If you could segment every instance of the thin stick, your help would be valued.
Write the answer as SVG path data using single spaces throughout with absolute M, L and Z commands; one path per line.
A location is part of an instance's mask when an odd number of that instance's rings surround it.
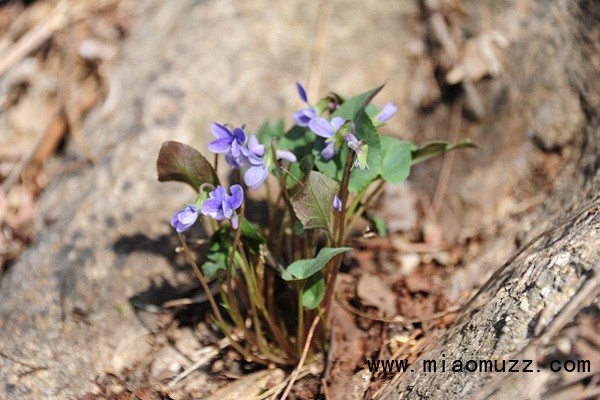
M 310 346 L 315 329 L 320 319 L 318 314 L 313 321 L 310 328 L 301 358 L 298 365 L 292 374 L 291 379 L 281 399 L 281 400 L 285 400 L 289 394 L 293 385 L 295 382 L 299 374 L 306 359 Z
M 6 73 L 15 65 L 40 46 L 53 35 L 70 24 L 85 18 L 94 13 L 111 6 L 112 1 L 81 2 L 75 6 L 74 2 L 62 0 L 35 26 L 20 38 L 5 52 L 0 57 L 0 77 Z
M 49 368 L 47 366 L 43 366 L 37 365 L 24 361 L 22 361 L 8 354 L 1 350 L 0 351 L 0 357 L 3 357 L 15 363 L 26 367 L 31 369 L 33 371 L 45 370 Z
M 59 30 L 69 23 L 70 17 L 67 12 L 69 7 L 66 1 L 61 1 L 55 7 L 43 20 L 19 39 L 2 57 L 2 61 L 0 61 L 0 76 L 4 75 L 8 70 L 19 62 L 53 35 L 55 31 Z
M 442 165 L 432 200 L 432 205 L 436 219 L 438 215 L 446 192 L 452 169 L 455 157 L 455 152 L 452 151 L 445 154 L 442 163 Z M 452 104 L 450 119 L 450 128 L 449 140 L 452 142 L 457 142 L 460 136 L 460 132 L 462 109 L 462 102 L 459 100 Z
M 183 371 L 172 380 L 168 385 L 171 388 L 177 385 L 179 382 L 198 369 L 208 363 L 218 355 L 219 351 L 215 348 L 211 347 L 192 365 Z
M 311 59 L 309 75 L 308 93 L 318 94 L 322 72 L 322 62 L 326 47 L 328 28 L 332 12 L 331 0 L 321 0 L 319 10 L 316 35 L 311 54 Z
M 261 400 L 265 399 L 269 397 L 272 399 L 276 399 L 277 395 L 281 393 L 285 388 L 291 376 L 289 376 L 279 383 L 273 386 L 272 388 L 258 396 L 251 399 L 254 400 Z M 301 379 L 310 374 L 309 368 L 305 368 L 299 373 L 298 379 Z
M 216 346 L 206 347 L 200 350 L 198 355 L 200 358 L 194 364 L 183 371 L 171 381 L 168 385 L 170 387 L 174 387 L 177 383 L 202 366 L 218 355 L 220 350 L 223 350 L 231 345 L 230 339 L 231 340 L 237 341 L 242 339 L 242 337 L 237 335 L 232 335 L 231 339 L 227 338 L 223 338 L 217 342 Z
M 461 309 L 460 307 L 456 307 L 429 315 L 423 318 L 417 318 L 409 319 L 399 315 L 392 318 L 384 318 L 370 315 L 354 307 L 347 302 L 341 299 L 336 299 L 337 302 L 347 311 L 360 317 L 379 322 L 409 325 L 414 324 L 422 324 L 422 323 L 440 319 L 448 315 L 458 313 Z
M 329 387 L 328 389 L 327 383 L 325 378 L 322 378 L 321 381 L 323 394 L 325 398 L 325 400 L 329 400 L 331 397 L 329 391 Z

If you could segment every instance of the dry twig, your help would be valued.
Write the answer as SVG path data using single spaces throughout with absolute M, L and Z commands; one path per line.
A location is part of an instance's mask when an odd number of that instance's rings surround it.
M 315 329 L 317 325 L 320 320 L 320 316 L 318 314 L 313 321 L 307 335 L 306 342 L 299 362 L 297 367 L 292 374 L 290 381 L 283 395 L 282 396 L 281 400 L 285 400 L 289 394 L 293 385 L 297 378 L 303 366 L 307 356 Z

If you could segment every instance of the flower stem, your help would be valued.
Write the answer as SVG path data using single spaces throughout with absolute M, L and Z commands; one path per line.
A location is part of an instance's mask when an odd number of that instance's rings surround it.
M 298 354 L 300 354 L 303 347 L 304 335 L 304 310 L 303 306 L 302 295 L 303 285 L 298 281 L 296 281 L 295 284 L 297 292 L 298 314 L 297 336 Z
M 255 357 L 253 357 L 251 353 L 237 343 L 233 338 L 230 330 L 228 326 L 225 322 L 222 316 L 206 280 L 195 261 L 190 252 L 184 237 L 182 234 L 178 234 L 179 238 L 189 263 L 191 264 L 197 278 L 200 282 L 205 292 L 219 326 L 233 347 L 249 361 L 254 361 L 264 365 L 268 365 L 268 361 Z
M 343 246 L 344 237 L 346 204 L 348 197 L 348 186 L 351 169 L 354 157 L 353 152 L 348 151 L 347 153 L 343 177 L 340 189 L 340 197 L 342 205 L 341 211 L 336 214 L 334 223 L 335 247 L 339 247 Z M 326 286 L 323 309 L 323 315 L 324 321 L 327 321 L 330 307 L 334 292 L 336 278 L 341 264 L 343 255 L 340 254 L 333 258 L 330 268 L 328 270 L 325 278 Z
M 248 342 L 252 344 L 258 344 L 259 338 L 254 337 L 244 323 L 244 318 L 239 309 L 238 303 L 233 290 L 233 280 L 232 269 L 234 265 L 234 261 L 235 255 L 240 244 L 241 236 L 241 227 L 235 231 L 233 243 L 226 267 L 226 287 L 227 285 L 226 297 L 228 301 L 230 315 L 236 324 L 236 325 L 244 334 Z M 243 220 L 244 214 L 244 205 L 242 205 L 239 216 L 240 220 L 240 224 Z
M 360 204 L 355 212 L 350 215 L 349 221 L 348 228 L 343 238 L 344 243 L 346 241 L 348 236 L 351 232 L 355 224 L 362 215 L 370 205 L 376 198 L 379 193 L 381 192 L 385 185 L 385 180 L 380 180 L 375 188 L 369 195 L 364 202 Z

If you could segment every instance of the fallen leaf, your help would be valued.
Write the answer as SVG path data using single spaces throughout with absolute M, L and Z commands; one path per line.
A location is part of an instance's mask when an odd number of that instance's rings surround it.
M 412 293 L 424 292 L 427 293 L 431 292 L 432 288 L 432 284 L 431 280 L 419 274 L 413 274 L 405 278 L 405 283 L 408 290 Z
M 260 371 L 245 375 L 239 379 L 219 389 L 211 395 L 207 397 L 207 400 L 226 400 L 249 399 L 260 395 L 263 391 L 267 389 L 267 385 L 272 385 L 280 383 L 285 378 L 285 373 L 280 369 L 274 369 L 272 370 Z
M 357 294 L 361 301 L 364 305 L 376 307 L 378 309 L 385 315 L 389 317 L 393 316 L 397 314 L 395 303 L 396 296 L 386 283 L 383 282 L 380 276 L 371 274 L 364 274 L 359 279 L 357 286 Z

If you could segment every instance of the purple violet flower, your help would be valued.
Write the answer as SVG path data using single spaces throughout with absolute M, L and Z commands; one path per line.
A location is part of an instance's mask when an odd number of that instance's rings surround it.
M 336 153 L 338 149 L 336 145 L 336 134 L 337 132 L 345 122 L 344 118 L 340 117 L 334 117 L 330 122 L 324 118 L 319 117 L 317 118 L 313 118 L 309 123 L 309 128 L 317 135 L 326 139 L 327 144 L 321 152 L 321 156 L 326 160 L 330 160 Z
M 235 210 L 241 206 L 244 198 L 243 188 L 238 184 L 231 186 L 231 196 L 227 194 L 226 190 L 220 185 L 214 190 L 209 193 L 209 198 L 202 205 L 201 210 L 202 214 L 208 215 L 214 219 L 221 221 L 227 219 L 231 219 L 231 224 L 234 229 L 238 229 L 238 216 Z
M 380 122 L 385 122 L 390 119 L 393 115 L 395 115 L 397 111 L 397 108 L 393 103 L 389 102 L 383 106 L 376 119 Z
M 265 146 L 259 143 L 255 135 L 251 135 L 248 141 L 247 149 L 242 149 L 250 166 L 244 175 L 244 182 L 255 191 L 268 177 L 269 170 L 272 160 L 272 158 Z M 297 160 L 295 156 L 292 152 L 283 150 L 276 150 L 276 160 L 286 160 L 294 163 Z
M 196 205 L 187 205 L 184 209 L 177 211 L 172 217 L 170 221 L 172 227 L 180 234 L 190 228 L 196 221 L 199 215 L 198 209 Z
M 298 82 L 296 82 L 297 91 L 302 101 L 306 103 L 308 107 L 302 109 L 293 114 L 293 118 L 296 124 L 301 127 L 307 127 L 310 121 L 318 115 L 317 110 L 308 103 L 308 99 L 306 91 L 302 85 Z
M 342 202 L 338 195 L 335 195 L 333 202 L 333 207 L 339 212 L 343 211 L 342 210 Z
M 229 165 L 234 168 L 239 168 L 243 165 L 244 159 L 242 149 L 246 138 L 243 129 L 236 127 L 231 131 L 225 126 L 214 122 L 211 126 L 211 131 L 216 138 L 217 139 L 208 144 L 209 151 L 216 153 L 226 153 L 225 159 Z

